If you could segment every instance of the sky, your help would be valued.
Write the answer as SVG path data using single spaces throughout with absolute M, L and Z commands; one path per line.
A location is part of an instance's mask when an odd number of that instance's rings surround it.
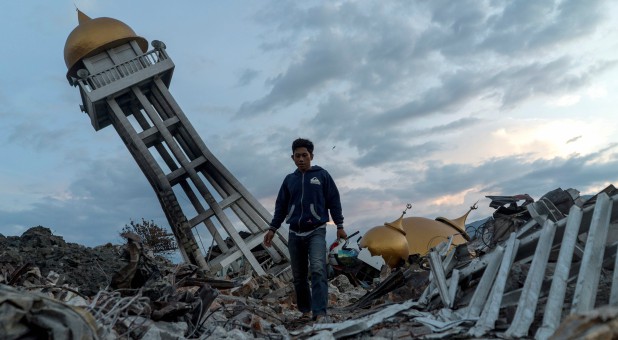
M 618 2 L 592 0 L 484 1 L 215 1 L 28 0 L 3 2 L 0 14 L 0 75 L 0 234 L 19 236 L 30 227 L 43 225 L 70 242 L 91 246 L 122 242 L 117 234 L 127 223 L 145 218 L 167 228 L 167 222 L 153 191 L 112 126 L 95 132 L 87 116 L 79 110 L 80 92 L 67 82 L 63 51 L 66 38 L 77 25 L 76 6 L 91 18 L 112 17 L 129 25 L 140 37 L 163 41 L 176 66 L 169 90 L 212 152 L 271 213 L 282 178 L 295 169 L 290 157 L 292 140 L 302 136 L 315 142 L 314 163 L 328 169 L 340 189 L 347 233 L 366 230 L 398 218 L 408 202 L 413 206 L 406 216 L 458 218 L 478 201 L 479 209 L 469 214 L 468 223 L 492 214 L 486 195 L 514 195 L 526 193 L 536 199 L 555 188 L 575 188 L 583 194 L 595 194 L 610 184 L 618 184 Z

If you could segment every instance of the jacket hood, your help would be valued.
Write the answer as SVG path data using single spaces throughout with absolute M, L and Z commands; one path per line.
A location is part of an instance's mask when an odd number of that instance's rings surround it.
M 324 169 L 319 166 L 315 165 L 310 166 L 312 167 L 305 173 L 309 173 L 323 170 Z M 299 170 L 297 168 L 294 172 L 294 174 L 301 174 L 303 173 Z

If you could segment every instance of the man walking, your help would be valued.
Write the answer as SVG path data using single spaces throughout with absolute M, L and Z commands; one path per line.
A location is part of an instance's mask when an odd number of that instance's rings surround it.
M 337 238 L 348 238 L 343 226 L 343 218 L 339 192 L 330 174 L 324 169 L 318 166 L 312 166 L 314 145 L 310 140 L 299 138 L 292 143 L 292 158 L 297 168 L 294 172 L 286 176 L 279 191 L 276 201 L 275 210 L 269 231 L 264 235 L 264 244 L 269 248 L 275 233 L 284 221 L 289 224 L 289 235 L 288 244 L 298 309 L 303 313 L 303 317 L 308 319 L 311 312 L 316 322 L 327 322 L 328 286 L 326 264 L 327 255 L 326 240 L 326 224 L 329 220 L 329 213 L 337 227 Z M 311 288 L 308 279 L 308 270 L 311 275 Z

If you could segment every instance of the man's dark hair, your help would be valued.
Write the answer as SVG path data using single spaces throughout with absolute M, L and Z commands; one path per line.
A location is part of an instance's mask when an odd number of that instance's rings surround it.
M 309 140 L 308 139 L 298 138 L 292 143 L 292 152 L 293 152 L 298 148 L 304 147 L 308 150 L 310 154 L 313 154 L 314 147 L 313 143 Z

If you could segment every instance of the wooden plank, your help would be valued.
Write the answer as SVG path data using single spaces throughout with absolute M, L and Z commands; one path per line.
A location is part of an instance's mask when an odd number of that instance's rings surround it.
M 610 295 L 610 299 L 609 304 L 613 306 L 614 306 L 618 305 L 618 255 L 617 253 L 615 258 L 614 265 L 614 270 L 612 278 L 612 283 Z
M 475 337 L 481 337 L 489 330 L 493 329 L 495 326 L 495 322 L 499 316 L 499 312 L 506 284 L 519 243 L 520 242 L 517 238 L 517 234 L 511 233 L 510 237 L 505 243 L 505 249 L 497 276 L 487 301 L 484 306 L 480 316 L 474 327 L 467 333 Z
M 448 308 L 453 308 L 456 296 L 459 283 L 459 270 L 455 269 L 454 269 L 451 276 L 449 283 L 448 291 L 449 299 L 449 303 Z
M 215 215 L 214 211 L 212 209 L 208 209 L 194 217 L 189 221 L 191 226 L 193 227 L 199 224 L 209 218 Z M 224 199 L 218 203 L 221 208 L 224 209 L 231 205 L 237 200 L 241 198 L 240 193 L 234 193 Z
M 518 305 L 518 302 L 521 295 L 522 288 L 514 290 L 505 293 L 502 301 L 501 308 L 504 308 Z M 608 267 L 613 265 L 618 247 L 618 242 L 604 248 L 604 252 L 603 261 L 603 267 Z M 581 262 L 579 261 L 573 261 L 570 268 L 568 281 L 575 281 L 579 274 Z M 541 292 L 549 292 L 552 282 L 553 277 L 544 280 L 542 285 Z
M 448 246 L 448 240 L 446 241 L 440 242 L 440 243 L 436 245 L 433 249 L 435 251 L 441 256 L 443 255 Z
M 504 254 L 504 247 L 498 245 L 491 254 L 491 258 L 478 284 L 467 309 L 467 318 L 474 318 L 479 316 L 481 312 L 494 281 Z
M 541 230 L 539 230 L 529 235 L 521 238 L 520 246 L 515 260 L 516 262 L 529 257 L 533 254 L 536 248 Z M 592 206 L 586 206 L 583 210 L 582 220 L 580 228 L 580 234 L 588 231 L 591 225 L 591 222 L 595 206 L 591 205 Z M 557 230 L 552 246 L 561 243 L 563 238 L 564 228 L 565 228 L 567 219 L 563 219 L 556 223 Z M 618 209 L 612 209 L 611 218 L 612 221 L 618 219 Z M 615 195 L 611 198 L 613 202 L 618 201 L 618 195 Z
M 514 318 L 510 326 L 504 334 L 508 337 L 524 337 L 528 335 L 529 328 L 533 321 L 539 296 L 545 273 L 553 239 L 555 235 L 556 224 L 548 218 L 543 225 L 542 233 L 539 239 L 537 248 L 528 273 Z
M 155 127 L 151 127 L 144 130 L 138 134 L 139 138 L 144 142 L 147 147 L 151 147 L 152 146 L 156 143 L 160 141 L 160 136 L 158 133 L 158 129 Z
M 209 264 L 213 270 L 220 270 L 227 267 L 232 264 L 237 260 L 244 255 L 242 249 L 236 245 L 223 255 L 219 256 L 213 260 L 210 261 Z M 261 232 L 250 236 L 244 240 L 243 246 L 250 248 L 254 248 L 262 242 L 265 232 Z
M 198 213 L 198 215 L 205 212 L 205 209 L 192 189 L 187 181 L 184 180 L 179 183 Z M 212 221 L 208 220 L 204 220 L 204 224 L 210 233 L 214 238 L 222 253 L 225 253 L 229 248 L 227 244 L 217 229 Z M 192 228 L 195 226 L 190 220 L 188 225 Z
M 456 264 L 455 257 L 454 258 L 455 253 L 455 249 L 454 247 L 451 251 L 447 253 L 443 261 L 442 262 L 445 275 L 449 274 Z
M 161 136 L 158 129 L 154 126 L 152 127 L 147 127 L 141 132 L 138 135 L 143 141 L 147 147 L 150 147 L 157 143 L 161 141 Z M 173 117 L 164 121 L 165 126 L 169 129 L 174 125 L 178 123 L 179 121 L 177 117 Z M 138 115 L 134 114 L 135 117 L 138 118 Z M 144 126 L 141 127 L 144 128 Z
M 436 285 L 433 274 L 430 271 L 429 279 L 429 283 L 421 295 L 418 300 L 419 303 L 425 305 L 438 293 L 436 289 Z M 442 263 L 443 269 L 444 269 L 445 277 L 453 269 L 456 264 L 454 255 L 455 251 L 453 248 L 453 251 L 449 252 Z
M 536 220 L 532 219 L 531 219 L 523 226 L 517 231 L 517 237 L 520 238 L 528 234 L 528 232 L 532 230 L 533 227 L 538 226 L 539 226 Z
M 598 288 L 599 278 L 603 257 L 603 252 L 599 249 L 603 249 L 607 235 L 612 203 L 607 194 L 601 193 L 597 198 L 591 222 L 591 226 L 587 238 L 582 264 L 583 269 L 578 277 L 572 304 L 571 313 L 580 313 L 588 311 L 594 308 Z
M 443 267 L 438 252 L 434 250 L 429 253 L 429 259 L 430 263 L 431 271 L 436 282 L 439 292 L 441 298 L 444 306 L 448 306 L 451 304 L 448 293 L 448 289 L 445 276 Z
M 570 269 L 581 222 L 583 212 L 580 207 L 573 205 L 569 212 L 565 231 L 553 276 L 550 291 L 545 308 L 542 326 L 537 330 L 535 338 L 539 339 L 548 339 L 555 331 L 560 323 Z

